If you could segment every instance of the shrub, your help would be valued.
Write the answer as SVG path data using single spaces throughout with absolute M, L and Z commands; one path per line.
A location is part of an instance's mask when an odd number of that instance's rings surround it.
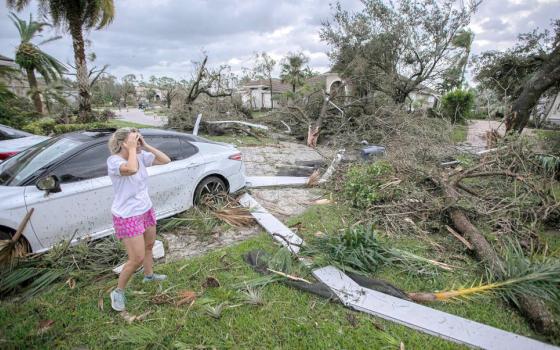
M 27 124 L 22 128 L 26 131 L 38 135 L 48 135 L 54 132 L 54 128 L 57 122 L 53 119 L 48 117 L 44 117 Z
M 366 208 L 376 203 L 384 201 L 393 198 L 396 193 L 395 187 L 391 186 L 382 187 L 392 178 L 393 170 L 390 164 L 384 161 L 378 161 L 374 163 L 353 166 L 348 171 L 346 175 L 343 191 L 345 197 L 351 201 L 353 206 L 360 208 Z
M 9 126 L 20 129 L 38 116 L 33 106 L 28 99 L 16 96 L 8 91 L 0 94 L 0 124 Z
M 441 111 L 444 117 L 448 118 L 453 123 L 463 123 L 466 119 L 470 117 L 473 111 L 475 100 L 475 94 L 470 90 L 455 89 L 447 93 L 442 97 L 441 104 Z
M 107 124 L 102 122 L 94 122 L 96 123 L 82 124 L 59 124 L 55 126 L 53 130 L 55 134 L 60 134 L 77 131 L 82 130 L 92 129 L 99 128 L 106 128 L 111 127 Z
M 99 113 L 97 117 L 98 120 L 102 122 L 105 122 L 109 120 L 114 119 L 116 118 L 116 114 L 112 111 L 108 109 L 105 109 Z

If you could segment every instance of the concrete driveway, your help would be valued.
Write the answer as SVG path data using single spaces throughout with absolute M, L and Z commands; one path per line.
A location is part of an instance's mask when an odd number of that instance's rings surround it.
M 143 110 L 136 108 L 121 108 L 121 110 L 117 110 L 115 111 L 117 118 L 123 120 L 132 122 L 142 124 L 158 127 L 164 126 L 167 122 L 167 117 L 163 116 L 155 115 L 149 115 L 145 114 Z

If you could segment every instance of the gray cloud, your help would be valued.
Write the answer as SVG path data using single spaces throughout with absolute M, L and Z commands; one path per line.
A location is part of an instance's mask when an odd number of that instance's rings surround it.
M 329 19 L 331 11 L 328 2 L 321 0 L 285 0 L 281 1 L 263 0 L 209 0 L 205 1 L 167 0 L 140 1 L 134 0 L 117 0 L 115 21 L 106 30 L 89 32 L 87 36 L 92 43 L 89 49 L 97 54 L 97 65 L 110 64 L 110 72 L 118 76 L 130 73 L 141 74 L 146 78 L 153 74 L 186 78 L 191 74 L 193 60 L 200 59 L 203 50 L 208 52 L 211 65 L 230 64 L 235 71 L 251 65 L 254 51 L 266 51 L 278 60 L 291 51 L 302 51 L 310 57 L 310 67 L 320 71 L 329 70 L 326 44 L 320 41 L 318 34 L 322 21 Z M 473 46 L 474 54 L 492 48 L 506 48 L 514 44 L 518 33 L 528 31 L 536 26 L 545 27 L 549 25 L 549 17 L 560 12 L 560 0 L 551 1 L 513 0 L 506 1 L 486 0 L 473 19 L 473 28 L 477 34 Z M 8 9 L 0 5 L 0 54 L 13 56 L 18 40 L 17 31 L 7 17 Z M 44 49 L 64 62 L 73 62 L 72 42 L 66 33 L 64 39 L 45 45 Z M 356 10 L 361 7 L 359 0 L 344 0 L 343 7 Z M 36 14 L 36 9 L 32 7 L 21 13 L 21 17 L 27 17 L 30 11 Z

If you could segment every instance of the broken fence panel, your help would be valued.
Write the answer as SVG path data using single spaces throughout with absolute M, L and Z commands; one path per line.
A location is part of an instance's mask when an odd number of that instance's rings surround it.
M 303 186 L 307 185 L 308 177 L 302 177 L 280 176 L 247 176 L 246 179 L 246 186 L 250 188 L 265 187 L 288 186 Z
M 345 152 L 345 149 L 343 149 L 338 151 L 335 157 L 319 181 L 320 184 L 324 183 L 330 180 L 330 179 L 334 173 L 335 170 L 338 165 L 342 160 Z
M 252 215 L 258 223 L 278 241 L 289 249 L 292 253 L 296 254 L 298 253 L 303 242 L 303 240 L 290 229 L 258 203 L 253 197 L 248 194 L 244 194 L 239 198 L 239 202 L 241 205 L 250 209 Z
M 353 309 L 374 315 L 457 343 L 484 349 L 509 350 L 545 350 L 560 349 L 552 345 L 463 318 L 369 289 L 363 288 L 341 271 L 331 265 L 312 271 L 313 275 L 320 281 L 329 287 L 339 298 L 344 305 Z

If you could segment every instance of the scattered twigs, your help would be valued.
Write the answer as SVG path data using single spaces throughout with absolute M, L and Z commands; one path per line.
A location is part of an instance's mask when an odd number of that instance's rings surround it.
M 279 275 L 294 281 L 299 281 L 304 282 L 308 284 L 312 284 L 313 283 L 303 278 L 297 277 L 298 276 L 293 276 L 283 272 L 274 270 L 269 268 L 266 270 L 275 274 Z
M 462 243 L 470 250 L 473 250 L 473 246 L 464 238 L 460 235 L 453 229 L 449 226 L 447 225 L 445 226 L 448 232 L 450 233 Z

